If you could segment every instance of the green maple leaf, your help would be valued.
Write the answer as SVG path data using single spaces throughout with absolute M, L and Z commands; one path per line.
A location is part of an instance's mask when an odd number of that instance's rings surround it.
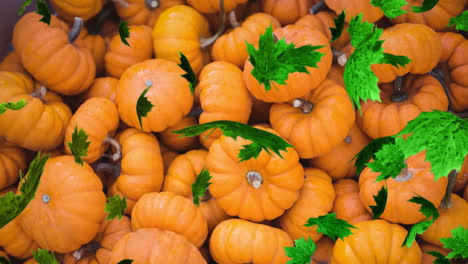
M 317 248 L 317 247 L 313 240 L 310 237 L 307 241 L 303 238 L 298 238 L 300 239 L 295 240 L 295 246 L 293 247 L 284 247 L 287 256 L 291 258 L 286 264 L 309 264 L 313 255 Z
M 173 133 L 188 137 L 196 136 L 206 131 L 218 128 L 223 132 L 223 135 L 235 139 L 239 137 L 252 141 L 252 143 L 244 146 L 240 151 L 238 156 L 241 162 L 253 158 L 257 158 L 261 151 L 264 150 L 271 155 L 270 151 L 272 151 L 282 158 L 280 151 L 281 150 L 287 151 L 285 149 L 294 147 L 285 141 L 285 140 L 278 136 L 269 132 L 238 122 L 225 120 L 220 120 L 188 127 L 172 132 Z
M 39 248 L 37 251 L 34 251 L 32 252 L 34 260 L 35 260 L 39 263 L 37 264 L 59 264 L 53 253 L 48 250 Z
M 411 61 L 408 57 L 404 56 L 395 55 L 387 53 L 383 53 L 383 56 L 380 62 L 382 64 L 389 64 L 398 68 L 401 66 L 404 66 L 411 62 Z
M 32 0 L 25 0 L 20 7 L 18 11 L 18 15 L 22 15 L 24 12 L 26 7 L 30 5 L 32 2 Z
M 336 213 L 331 213 L 326 215 L 320 216 L 316 218 L 309 218 L 304 226 L 309 227 L 317 226 L 317 232 L 322 233 L 330 238 L 334 241 L 338 238 L 344 240 L 342 239 L 346 237 L 353 234 L 350 229 L 356 227 L 350 224 L 346 221 L 341 219 L 336 219 Z
M 5 195 L 0 197 L 0 229 L 6 225 L 20 214 L 34 197 L 37 189 L 39 185 L 39 181 L 44 169 L 45 164 L 50 156 L 48 155 L 42 155 L 40 152 L 36 157 L 30 164 L 27 174 L 28 178 L 24 178 L 20 173 L 21 179 L 20 190 L 22 194 L 20 195 L 9 192 Z
M 377 195 L 373 195 L 374 200 L 376 203 L 376 205 L 370 205 L 369 207 L 371 208 L 374 219 L 376 219 L 380 217 L 383 213 L 385 211 L 388 195 L 388 189 L 384 186 L 382 186 Z
M 108 198 L 107 197 L 107 202 L 105 208 L 105 212 L 109 213 L 106 219 L 107 220 L 111 220 L 115 218 L 116 216 L 120 220 L 124 214 L 124 212 L 127 207 L 127 205 L 126 198 L 121 199 L 119 195 L 115 195 L 115 196 Z
M 12 264 L 8 259 L 0 255 L 0 264 Z
M 424 214 L 428 218 L 432 218 L 432 219 L 425 221 L 420 222 L 412 226 L 405 239 L 402 245 L 403 246 L 411 247 L 413 243 L 416 239 L 417 234 L 423 234 L 434 222 L 439 216 L 437 209 L 432 203 L 423 197 L 416 194 L 416 196 L 407 201 L 414 203 L 422 205 L 421 206 L 419 211 Z
M 8 109 L 16 111 L 22 109 L 27 104 L 25 100 L 23 99 L 15 103 L 13 102 L 0 103 L 0 114 L 1 114 L 5 113 Z
M 376 181 L 380 181 L 385 180 L 391 177 L 395 178 L 401 173 L 402 169 L 407 168 L 407 164 L 403 161 L 405 161 L 404 155 L 398 146 L 394 144 L 385 144 L 375 155 L 375 160 L 366 165 L 373 171 L 382 173 L 377 177 Z
M 395 142 L 395 138 L 391 136 L 387 137 L 384 137 L 375 139 L 372 141 L 361 150 L 353 159 L 356 159 L 355 165 L 357 172 L 355 173 L 359 176 L 364 169 L 370 159 L 376 159 L 376 154 L 384 145 L 389 144 L 394 144 Z
M 83 162 L 82 157 L 86 157 L 87 156 L 88 148 L 91 142 L 87 141 L 88 137 L 88 136 L 84 130 L 82 129 L 78 130 L 76 125 L 72 134 L 72 141 L 67 143 L 68 146 L 74 157 L 75 162 L 83 166 Z
M 46 2 L 43 0 L 38 0 L 37 3 L 37 9 L 36 13 L 42 16 L 42 17 L 39 21 L 48 24 L 46 25 L 50 25 L 51 18 L 51 14 Z
M 395 18 L 403 14 L 408 13 L 401 8 L 408 4 L 406 0 L 371 0 L 371 4 L 376 7 L 379 7 L 384 13 L 386 17 L 391 18 Z
M 126 45 L 130 47 L 130 45 L 127 40 L 130 36 L 130 29 L 128 25 L 128 22 L 124 21 L 120 21 L 119 25 L 119 29 L 118 30 L 121 41 Z
M 333 42 L 341 36 L 344 29 L 345 23 L 345 18 L 346 14 L 344 10 L 343 10 L 341 14 L 336 17 L 334 21 L 335 23 L 335 28 L 330 27 L 331 33 L 332 33 L 332 37 L 331 42 Z
M 428 221 L 423 221 L 416 224 L 412 226 L 412 227 L 407 234 L 402 244 L 402 248 L 404 246 L 408 247 L 408 248 L 412 246 L 413 242 L 416 240 L 416 236 L 419 234 L 423 234 L 433 223 L 433 221 L 431 220 L 426 220 Z
M 462 31 L 460 30 L 467 31 L 468 31 L 468 10 L 466 10 L 459 15 L 450 19 L 449 22 L 448 26 L 452 26 L 455 25 L 456 30 Z
M 193 203 L 198 206 L 200 205 L 200 201 L 205 195 L 208 188 L 211 183 L 208 181 L 210 181 L 212 177 L 207 169 L 203 169 L 199 174 L 197 177 L 195 182 L 191 185 L 192 189 Z
M 427 251 L 429 252 L 424 252 L 431 255 L 435 257 L 436 258 L 433 262 L 433 264 L 451 264 L 451 261 L 446 258 L 443 254 L 437 251 Z
M 325 54 L 315 51 L 325 46 L 314 46 L 308 45 L 297 47 L 292 43 L 289 44 L 283 39 L 276 41 L 273 35 L 273 30 L 270 25 L 266 30 L 264 34 L 260 36 L 258 50 L 251 44 L 246 42 L 249 59 L 253 66 L 252 74 L 260 84 L 263 84 L 266 91 L 271 90 L 271 82 L 275 82 L 279 84 L 286 84 L 289 74 L 297 72 L 305 73 L 309 73 L 306 67 L 313 67 L 318 68 L 317 64 Z
M 186 73 L 182 75 L 189 83 L 190 90 L 192 95 L 193 95 L 198 82 L 198 81 L 197 77 L 193 70 L 188 60 L 184 54 L 180 52 L 179 51 L 180 58 L 180 62 L 181 62 L 178 66 L 183 69 Z
M 438 4 L 439 0 L 424 0 L 422 6 L 415 6 L 411 7 L 412 11 L 412 12 L 417 13 L 421 13 L 426 12 L 430 10 Z
M 447 258 L 468 258 L 468 228 L 463 228 L 465 227 L 461 226 L 452 230 L 451 231 L 452 237 L 445 238 L 441 238 L 440 240 L 443 244 L 445 249 L 446 248 L 452 250 L 447 256 Z
M 120 261 L 116 264 L 129 264 L 133 263 L 134 260 L 130 259 L 125 259 Z
M 142 124 L 142 117 L 147 117 L 148 113 L 151 111 L 154 106 L 151 102 L 147 99 L 146 94 L 152 86 L 152 83 L 147 83 L 147 86 L 140 96 L 137 101 L 136 108 L 137 115 L 141 129 L 143 129 Z
M 421 205 L 420 212 L 422 213 L 428 218 L 433 217 L 431 218 L 435 221 L 439 216 L 439 214 L 436 207 L 435 207 L 433 203 L 421 196 L 416 194 L 416 196 L 414 196 L 409 200 L 407 201 Z

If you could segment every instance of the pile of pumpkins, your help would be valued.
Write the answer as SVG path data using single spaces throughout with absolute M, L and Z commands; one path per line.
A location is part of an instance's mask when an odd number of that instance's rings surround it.
M 409 168 L 400 178 L 375 183 L 378 174 L 367 168 L 358 176 L 352 158 L 373 139 L 396 134 L 423 111 L 439 110 L 460 113 L 468 111 L 468 42 L 462 34 L 447 26 L 449 19 L 468 9 L 468 0 L 442 0 L 429 12 L 405 14 L 391 21 L 367 0 L 223 0 L 225 16 L 220 15 L 220 0 L 51 0 L 51 8 L 56 11 L 48 25 L 34 12 L 24 14 L 15 25 L 12 40 L 13 49 L 0 64 L 0 103 L 26 101 L 26 107 L 17 111 L 8 111 L 0 115 L 0 195 L 17 191 L 20 171 L 24 172 L 38 151 L 49 154 L 35 197 L 21 214 L 0 230 L 0 253 L 18 263 L 36 263 L 31 254 L 39 248 L 53 251 L 61 263 L 115 264 L 124 259 L 131 259 L 136 263 L 195 264 L 199 263 L 240 264 L 286 264 L 290 259 L 283 248 L 294 246 L 295 239 L 310 238 L 318 245 L 310 263 L 432 263 L 434 257 L 423 252 L 434 250 L 447 254 L 439 238 L 451 237 L 450 230 L 460 226 L 468 227 L 468 158 L 458 173 L 453 189 L 447 194 L 447 176 L 435 181 L 423 151 L 406 160 Z M 346 9 L 346 22 L 361 12 L 364 20 L 383 28 L 384 52 L 406 56 L 412 60 L 407 66 L 398 68 L 387 64 L 371 65 L 379 80 L 382 102 L 361 102 L 362 114 L 355 110 L 344 86 L 343 73 L 346 62 L 353 50 L 346 23 L 344 33 L 331 43 L 335 17 Z M 298 45 L 324 45 L 318 51 L 324 54 L 316 68 L 307 67 L 310 73 L 291 73 L 285 85 L 276 84 L 269 92 L 254 78 L 245 43 L 258 44 L 259 37 L 271 25 L 277 38 Z M 250 125 L 278 135 L 295 147 L 282 152 L 282 157 L 262 151 L 257 158 L 239 162 L 238 152 L 249 140 L 226 137 L 218 130 L 195 137 L 180 137 L 171 131 L 218 120 L 230 120 Z M 409 226 L 425 219 L 417 204 L 408 202 L 415 192 L 438 206 L 440 217 L 410 248 L 401 246 Z M 356 227 L 348 238 L 335 241 L 304 225 L 309 218 L 333 213 Z M 83 165 L 76 163 L 69 147 L 75 127 L 86 132 L 90 143 Z M 197 207 L 192 201 L 192 185 L 204 168 L 212 175 L 208 192 Z M 124 217 L 106 220 L 105 199 L 116 195 L 126 199 L 127 206 Z M 373 219 L 369 205 L 374 205 L 373 197 L 385 183 L 389 191 L 386 209 L 379 219 Z M 199 81 L 193 94 L 179 64 L 180 52 L 186 56 Z M 140 124 L 135 108 L 140 95 L 149 87 L 146 97 L 154 106 Z M 130 35 L 126 46 L 119 34 L 119 20 L 128 22 Z M 442 198 L 451 194 L 450 204 L 441 204 Z M 410 0 L 408 6 L 420 5 L 421 1 Z

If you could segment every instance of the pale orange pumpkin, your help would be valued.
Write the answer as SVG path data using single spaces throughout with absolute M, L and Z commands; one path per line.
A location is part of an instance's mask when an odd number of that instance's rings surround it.
M 10 186 L 17 181 L 20 175 L 20 171 L 24 172 L 27 166 L 26 154 L 22 149 L 18 147 L 13 144 L 8 142 L 2 138 L 0 138 L 0 190 Z
M 0 246 L 11 256 L 21 259 L 26 259 L 32 257 L 32 251 L 38 250 L 39 246 L 28 234 L 27 235 L 19 223 L 17 219 L 14 219 L 6 225 L 0 229 Z

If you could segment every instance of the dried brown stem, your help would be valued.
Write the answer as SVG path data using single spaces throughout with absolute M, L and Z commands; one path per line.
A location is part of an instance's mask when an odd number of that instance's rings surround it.
M 44 86 L 40 86 L 30 94 L 31 96 L 37 98 L 42 101 L 43 101 L 45 96 L 47 92 L 47 88 Z
M 309 13 L 311 14 L 315 14 L 327 8 L 326 4 L 325 4 L 324 0 L 319 0 L 321 1 L 315 4 L 309 9 Z
M 146 6 L 149 10 L 153 10 L 159 7 L 160 5 L 160 1 L 158 0 L 145 0 L 145 4 Z
M 403 82 L 404 80 L 402 76 L 398 76 L 394 83 L 394 88 L 393 93 L 391 98 L 392 102 L 403 102 L 407 100 L 408 99 L 408 95 L 403 91 Z
M 247 180 L 250 185 L 256 189 L 260 188 L 263 183 L 263 179 L 262 175 L 258 172 L 254 171 L 248 171 L 246 175 Z
M 214 43 L 223 33 L 224 31 L 225 18 L 224 5 L 224 0 L 219 0 L 220 9 L 219 12 L 219 24 L 217 32 L 212 36 L 208 38 L 201 38 L 200 41 L 201 45 L 200 45 L 202 49 L 207 47 Z
M 114 3 L 119 5 L 123 8 L 128 8 L 129 6 L 128 2 L 125 0 L 112 0 L 113 3 L 114 1 Z
M 444 197 L 440 205 L 440 206 L 445 208 L 449 208 L 452 206 L 451 199 L 451 195 L 453 191 L 454 186 L 456 182 L 457 174 L 457 170 L 453 170 L 449 173 L 448 178 L 448 183 Z
M 79 17 L 75 17 L 74 19 L 74 23 L 71 30 L 68 34 L 68 37 L 69 43 L 73 43 L 78 37 L 84 25 L 84 23 L 83 19 Z
M 430 75 L 437 79 L 442 86 L 448 99 L 449 103 L 448 110 L 451 111 L 453 110 L 452 98 L 451 94 L 445 79 L 446 79 L 446 75 L 442 69 L 438 66 L 437 65 L 430 73 L 429 71 L 429 76 Z
M 238 22 L 235 10 L 231 10 L 233 11 L 229 12 L 228 16 L 229 20 L 230 23 L 233 28 L 236 28 L 240 26 L 240 23 Z
M 310 113 L 313 109 L 313 105 L 312 103 L 307 101 L 303 99 L 294 99 L 293 103 L 293 107 L 297 108 L 301 108 L 302 112 L 305 114 Z
M 114 153 L 112 154 L 104 154 L 103 157 L 106 158 L 110 159 L 113 163 L 114 162 L 120 159 L 121 159 L 122 155 L 121 144 L 120 146 L 119 142 L 111 137 L 108 136 L 104 141 L 104 144 L 110 144 L 114 149 Z

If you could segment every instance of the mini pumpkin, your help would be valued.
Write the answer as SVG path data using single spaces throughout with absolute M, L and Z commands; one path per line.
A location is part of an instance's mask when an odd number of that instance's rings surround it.
M 114 5 L 118 15 L 122 20 L 126 21 L 131 25 L 147 25 L 153 27 L 162 12 L 171 7 L 176 5 L 180 5 L 185 4 L 185 0 L 120 0 L 118 1 L 114 1 Z
M 0 71 L 17 72 L 24 74 L 28 74 L 24 68 L 21 63 L 21 60 L 19 56 L 16 52 L 12 51 L 6 56 L 0 64 Z
M 20 171 L 24 172 L 27 166 L 26 154 L 22 149 L 7 141 L 1 138 L 0 139 L 0 190 L 10 186 L 15 183 L 18 179 L 20 175 Z
M 200 12 L 206 14 L 216 13 L 220 11 L 220 1 L 218 0 L 187 0 L 187 3 Z M 224 11 L 225 13 L 229 12 L 233 10 L 240 4 L 246 3 L 249 0 L 223 0 L 224 2 Z
M 81 96 L 85 100 L 94 97 L 101 97 L 106 98 L 110 100 L 115 103 L 116 97 L 116 92 L 119 81 L 120 80 L 112 77 L 102 77 L 100 78 L 96 78 L 89 89 Z
M 96 76 L 102 73 L 104 69 L 104 60 L 107 49 L 105 41 L 102 36 L 98 34 L 90 33 L 86 28 L 82 28 L 79 37 L 83 40 L 77 43 L 78 46 L 87 48 L 91 53 L 93 57 L 95 63 L 96 69 Z
M 87 20 L 93 17 L 100 12 L 107 0 L 95 0 L 89 1 L 91 0 L 51 0 L 52 6 L 59 16 L 60 17 L 69 22 L 73 21 L 74 17 L 81 17 L 83 20 Z
M 353 180 L 349 179 L 341 179 L 332 184 L 335 190 L 336 196 L 333 206 L 333 212 L 336 213 L 336 217 L 344 220 L 352 224 L 358 223 L 363 221 L 372 220 L 372 216 L 365 208 L 361 202 L 359 194 L 359 186 L 357 182 Z
M 433 264 L 436 259 L 437 258 L 433 256 L 427 253 L 427 252 L 431 251 L 435 251 L 440 253 L 444 255 L 445 257 L 449 252 L 449 250 L 445 248 L 438 246 L 433 245 L 428 243 L 423 242 L 419 244 L 422 251 L 422 260 L 421 264 Z
M 363 14 L 363 21 L 371 22 L 371 23 L 375 22 L 384 16 L 383 11 L 379 8 L 372 5 L 370 1 L 364 0 L 325 0 L 326 5 L 332 10 L 339 15 L 344 9 L 346 13 L 345 20 L 348 24 L 351 19 L 361 13 Z
M 324 236 L 320 239 L 316 243 L 317 248 L 312 257 L 312 260 L 315 261 L 315 264 L 326 264 L 330 263 L 332 254 L 333 253 L 333 249 L 335 242 L 331 239 L 328 237 Z
M 162 143 L 168 147 L 173 150 L 180 151 L 187 151 L 195 148 L 199 145 L 197 137 L 183 137 L 171 132 L 176 131 L 191 126 L 196 125 L 197 121 L 195 117 L 185 116 L 178 123 L 173 126 L 168 127 L 167 129 L 159 133 L 160 138 Z
M 270 14 L 276 18 L 283 26 L 294 23 L 302 17 L 309 13 L 309 9 L 313 4 L 319 2 L 316 0 L 292 0 L 294 1 L 286 0 L 262 0 L 262 6 L 263 12 Z
M 17 219 L 14 219 L 6 225 L 0 229 L 0 246 L 11 256 L 21 259 L 26 259 L 32 257 L 32 252 L 39 248 L 38 244 L 27 234 L 25 232 L 19 223 Z

